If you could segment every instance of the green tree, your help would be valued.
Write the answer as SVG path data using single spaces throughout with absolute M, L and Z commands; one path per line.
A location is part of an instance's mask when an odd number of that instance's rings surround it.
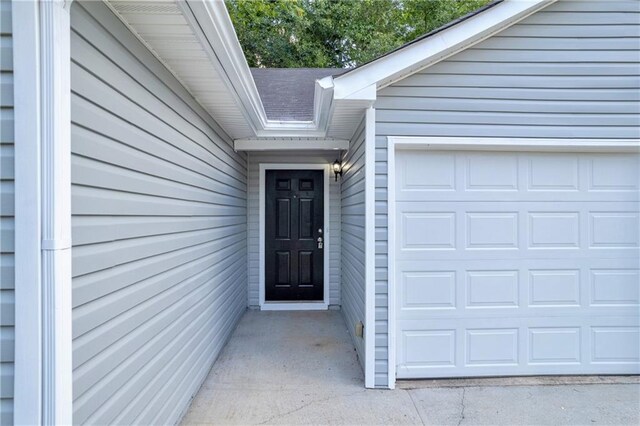
M 225 0 L 249 65 L 255 67 L 346 67 L 355 66 L 369 61 L 448 22 L 474 10 L 491 0 Z
M 488 0 L 403 0 L 405 13 L 404 20 L 407 25 L 408 30 L 405 37 L 406 41 L 412 40 L 441 26 L 446 24 L 451 21 L 467 14 L 487 4 Z

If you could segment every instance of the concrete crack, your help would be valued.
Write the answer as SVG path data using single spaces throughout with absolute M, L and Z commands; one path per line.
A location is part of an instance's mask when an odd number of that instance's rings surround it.
M 408 389 L 407 392 L 411 401 L 412 401 L 414 407 L 423 426 L 425 425 L 424 419 L 423 419 L 421 414 L 410 391 Z
M 466 388 L 463 387 L 463 390 L 461 399 L 461 403 L 460 418 L 457 424 L 457 426 L 460 426 L 463 421 L 465 418 L 465 404 Z
M 340 398 L 346 398 L 361 393 L 366 392 L 366 389 L 362 389 L 362 390 L 344 395 L 338 395 L 316 400 L 313 400 L 297 408 L 287 412 L 275 415 L 264 421 L 257 424 L 262 425 L 270 423 L 276 419 L 285 417 L 289 415 L 300 411 L 312 405 L 317 403 L 321 403 L 335 399 Z

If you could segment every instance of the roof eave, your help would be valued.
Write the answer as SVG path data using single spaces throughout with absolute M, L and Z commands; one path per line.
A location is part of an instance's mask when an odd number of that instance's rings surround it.
M 432 65 L 473 45 L 482 41 L 534 13 L 548 6 L 558 0 L 507 0 L 486 11 L 424 39 L 408 45 L 396 51 L 333 79 L 334 87 L 334 100 L 359 99 L 369 99 L 371 95 L 371 88 L 374 87 L 376 91 L 420 70 Z
M 234 95 L 246 118 L 255 133 L 266 126 L 268 120 L 256 86 L 245 58 L 230 17 L 223 1 L 212 1 L 188 0 L 184 2 L 177 1 L 177 3 L 187 21 L 199 37 L 201 45 L 205 47 L 211 62 L 219 66 L 225 78 L 225 84 Z
M 314 121 L 280 121 L 268 119 L 264 107 L 229 14 L 223 1 L 188 0 L 185 2 L 178 2 L 188 22 L 199 34 L 201 43 L 206 47 L 212 62 L 220 64 L 229 89 L 235 96 L 238 104 L 242 110 L 256 137 L 325 137 L 332 115 L 333 82 L 330 76 L 316 82 L 314 105 Z

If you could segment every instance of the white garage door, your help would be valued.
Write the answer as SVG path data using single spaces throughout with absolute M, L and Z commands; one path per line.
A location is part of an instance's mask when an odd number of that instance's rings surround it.
M 623 373 L 640 373 L 639 274 L 639 156 L 632 154 L 456 152 L 407 150 L 396 152 L 395 257 L 397 378 L 414 378 L 501 375 Z

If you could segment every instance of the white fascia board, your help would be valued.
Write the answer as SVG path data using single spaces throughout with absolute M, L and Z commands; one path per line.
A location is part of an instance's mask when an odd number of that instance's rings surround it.
M 372 85 L 376 85 L 378 90 L 398 80 L 438 62 L 483 40 L 551 4 L 558 0 L 506 0 L 492 8 L 438 33 L 409 45 L 350 72 L 334 78 L 334 99 L 353 99 L 357 93 Z
M 310 124 L 308 128 L 304 126 L 303 122 L 277 122 L 273 121 L 271 126 L 269 126 L 264 130 L 257 131 L 255 136 L 259 138 L 324 138 L 326 135 L 326 131 L 316 129 L 314 124 Z
M 347 150 L 349 146 L 349 141 L 340 139 L 238 139 L 234 141 L 234 149 L 237 151 L 265 151 L 318 150 Z

